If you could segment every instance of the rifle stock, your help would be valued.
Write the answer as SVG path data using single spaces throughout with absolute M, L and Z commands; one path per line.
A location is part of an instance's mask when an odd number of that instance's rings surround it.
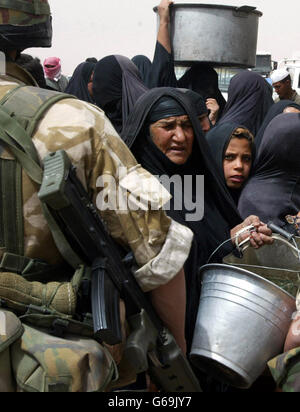
M 119 306 L 120 297 L 124 300 L 129 313 L 128 320 L 133 332 L 128 338 L 125 353 L 137 373 L 147 370 L 154 378 L 164 391 L 185 392 L 202 392 L 199 384 L 188 362 L 181 352 L 173 337 L 165 328 L 151 304 L 137 283 L 132 271 L 132 254 L 121 258 L 119 246 L 115 243 L 108 233 L 97 211 L 77 177 L 74 169 L 65 151 L 58 151 L 47 156 L 44 160 L 44 175 L 39 194 L 40 200 L 47 205 L 69 243 L 84 263 L 92 267 L 92 304 L 95 338 L 111 345 L 121 342 L 121 330 Z

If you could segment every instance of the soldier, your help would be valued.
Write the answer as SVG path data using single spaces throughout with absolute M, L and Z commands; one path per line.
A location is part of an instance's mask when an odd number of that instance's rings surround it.
M 299 291 L 296 300 L 297 312 L 295 312 L 293 321 L 290 327 L 286 340 L 284 348 L 284 353 L 271 360 L 268 364 L 270 370 L 280 392 L 300 392 L 300 293 Z
M 34 79 L 14 63 L 20 52 L 29 47 L 50 47 L 52 34 L 50 9 L 47 0 L 25 0 L 21 2 L 0 0 L 0 48 L 6 55 L 6 74 L 0 75 L 0 130 L 0 346 L 0 391 L 104 391 L 116 376 L 115 363 L 120 361 L 120 356 L 115 354 L 115 348 L 108 348 L 87 337 L 66 340 L 49 334 L 47 329 L 42 331 L 38 326 L 54 326 L 52 310 L 69 315 L 70 321 L 76 309 L 77 280 L 83 276 L 79 269 L 73 278 L 66 280 L 63 253 L 60 242 L 49 228 L 49 221 L 45 218 L 38 195 L 40 177 L 38 170 L 32 163 L 32 157 L 42 166 L 45 155 L 64 148 L 76 168 L 78 177 L 95 202 L 101 190 L 98 186 L 99 176 L 114 176 L 117 186 L 126 191 L 128 197 L 136 195 L 145 178 L 151 188 L 152 175 L 141 168 L 100 109 L 71 97 L 47 90 L 37 89 Z M 133 252 L 139 268 L 135 277 L 144 292 L 150 292 L 150 297 L 157 312 L 184 351 L 185 290 L 183 265 L 188 256 L 192 239 L 191 231 L 168 218 L 162 208 L 167 199 L 148 193 L 149 198 L 158 206 L 155 210 L 128 211 L 120 213 L 116 210 L 105 210 L 99 211 L 110 233 L 115 240 Z M 12 312 L 21 313 L 27 308 L 26 317 L 21 320 Z M 24 126 L 28 139 L 27 144 L 23 138 Z M 126 170 L 125 176 L 119 174 L 119 169 Z M 73 326 L 80 327 L 74 319 Z M 69 264 L 74 263 L 69 255 Z

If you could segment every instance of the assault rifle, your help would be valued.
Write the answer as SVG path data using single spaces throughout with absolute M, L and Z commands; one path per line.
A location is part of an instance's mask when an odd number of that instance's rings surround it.
M 114 241 L 108 233 L 104 223 L 81 183 L 76 176 L 76 171 L 65 151 L 58 151 L 47 156 L 44 160 L 44 171 L 43 180 L 39 194 L 40 200 L 45 203 L 75 253 L 81 258 L 84 263 L 92 268 L 91 300 L 95 339 L 113 345 L 121 342 L 120 305 L 120 298 L 124 299 L 126 306 L 127 318 L 131 331 L 127 341 L 124 355 L 136 373 L 148 371 L 154 383 L 164 392 L 202 392 L 199 383 L 188 362 L 169 331 L 165 328 L 150 302 L 139 286 L 133 274 L 134 268 L 134 259 L 132 254 L 126 255 Z

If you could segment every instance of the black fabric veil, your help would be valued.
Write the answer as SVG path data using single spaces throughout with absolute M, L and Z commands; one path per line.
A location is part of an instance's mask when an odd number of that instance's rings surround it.
M 232 122 L 236 122 L 246 126 L 255 137 L 263 122 L 268 111 L 274 103 L 269 85 L 263 77 L 257 73 L 246 70 L 234 76 L 231 80 L 228 91 L 228 99 L 222 116 L 218 122 L 218 124 Z
M 288 107 L 292 107 L 296 108 L 300 110 L 300 106 L 296 103 L 294 101 L 288 100 L 280 100 L 280 101 L 272 105 L 269 110 L 264 120 L 262 125 L 259 130 L 255 138 L 255 143 L 257 151 L 258 152 L 261 144 L 264 133 L 266 129 L 266 128 L 273 118 L 280 114 Z
M 232 122 L 218 125 L 211 129 L 205 136 L 211 150 L 214 156 L 218 169 L 222 175 L 225 185 L 226 183 L 224 173 L 223 163 L 224 155 L 229 144 L 232 134 L 236 128 L 247 128 L 244 126 L 237 123 Z M 236 204 L 237 204 L 242 188 L 238 190 L 228 188 L 228 190 Z M 255 145 L 253 143 L 252 148 L 252 165 L 253 165 L 256 153 Z
M 152 64 L 151 60 L 146 56 L 142 55 L 136 55 L 131 59 L 132 61 L 137 67 L 140 73 L 141 78 L 143 82 L 146 86 L 150 88 L 152 66 Z
M 221 92 L 219 88 L 218 75 L 214 68 L 208 64 L 199 62 L 200 63 L 194 63 L 186 72 L 177 82 L 177 87 L 182 88 L 187 88 L 192 90 L 196 92 L 201 95 L 205 100 L 208 98 L 214 98 L 218 103 L 220 107 L 219 112 L 219 118 L 221 117 L 226 104 L 226 101 Z
M 93 82 L 93 92 L 95 101 L 98 106 L 103 109 L 105 113 L 111 121 L 118 133 L 121 133 L 122 129 L 131 110 L 139 97 L 148 90 L 141 80 L 138 68 L 129 58 L 118 55 L 111 55 L 100 60 L 95 67 Z
M 275 117 L 266 128 L 265 132 L 257 159 L 254 165 L 253 175 L 249 180 L 241 194 L 238 207 L 242 217 L 252 214 L 259 216 L 261 220 L 265 223 L 272 221 L 281 227 L 284 227 L 286 223 L 285 216 L 289 214 L 296 215 L 300 209 L 300 115 L 296 113 L 284 113 Z
M 90 80 L 93 71 L 95 67 L 94 63 L 84 62 L 77 66 L 71 78 L 65 91 L 67 93 L 75 96 L 81 100 L 85 101 L 89 103 L 94 103 L 94 101 L 88 90 L 88 84 Z
M 140 71 L 142 80 L 149 89 L 159 87 L 177 87 L 177 81 L 175 71 L 173 56 L 157 41 L 154 55 L 152 63 L 148 57 L 141 55 L 135 56 L 132 60 L 136 65 Z
M 186 94 L 179 90 L 171 88 L 157 88 L 148 92 L 139 99 L 129 117 L 122 134 L 122 138 L 130 148 L 142 166 L 156 176 L 166 175 L 171 176 L 177 175 L 182 176 L 192 175 L 194 179 L 196 175 L 205 175 L 204 204 L 204 217 L 201 221 L 189 222 L 185 220 L 186 212 L 184 203 L 181 210 L 175 210 L 173 201 L 166 213 L 176 221 L 189 227 L 195 235 L 190 255 L 185 265 L 185 271 L 187 287 L 187 336 L 188 348 L 191 343 L 196 318 L 200 292 L 200 288 L 198 276 L 198 268 L 206 263 L 211 255 L 219 245 L 230 238 L 230 229 L 241 222 L 238 212 L 216 168 L 208 146 L 202 132 L 195 107 Z M 185 165 L 178 165 L 174 163 L 157 148 L 150 137 L 149 130 L 149 116 L 160 101 L 171 98 L 181 105 L 189 116 L 195 132 L 193 152 Z M 225 255 L 232 251 L 232 245 L 228 243 L 216 257 L 220 260 Z M 175 189 L 171 186 L 171 194 L 174 198 Z

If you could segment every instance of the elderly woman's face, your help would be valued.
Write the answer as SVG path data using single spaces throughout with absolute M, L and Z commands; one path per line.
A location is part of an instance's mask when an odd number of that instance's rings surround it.
M 192 152 L 194 137 L 193 127 L 187 114 L 182 116 L 176 116 L 160 120 L 150 126 L 150 134 L 153 141 L 158 148 L 175 164 L 182 165 L 186 163 Z

